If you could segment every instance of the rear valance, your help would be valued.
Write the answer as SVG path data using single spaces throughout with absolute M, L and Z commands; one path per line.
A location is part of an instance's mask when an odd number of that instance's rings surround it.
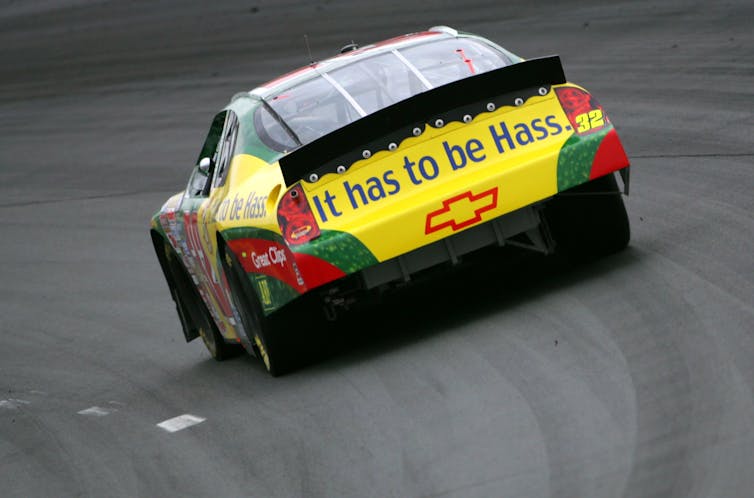
M 551 85 L 565 83 L 565 76 L 558 55 L 526 61 L 456 81 L 424 92 L 373 113 L 301 147 L 280 159 L 280 165 L 286 184 L 290 185 L 301 179 L 319 178 L 328 173 L 344 173 L 354 162 L 382 150 L 389 150 L 392 144 L 398 145 L 406 138 L 422 132 L 426 126 L 441 127 L 450 122 L 469 120 L 481 113 L 491 111 L 502 106 L 519 105 L 532 96 L 540 94 L 542 87 L 548 92 Z

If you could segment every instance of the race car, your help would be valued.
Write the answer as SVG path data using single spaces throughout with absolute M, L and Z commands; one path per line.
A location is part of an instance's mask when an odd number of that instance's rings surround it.
M 269 372 L 276 376 L 291 368 L 302 306 L 320 308 L 332 319 L 364 296 L 410 282 L 419 271 L 449 267 L 487 246 L 510 246 L 577 259 L 590 259 L 618 251 L 629 243 L 629 224 L 622 196 L 628 194 L 629 162 L 612 122 L 596 99 L 582 87 L 567 81 L 558 56 L 525 60 L 482 37 L 441 26 L 361 47 L 350 45 L 333 58 L 311 64 L 237 96 L 215 116 L 184 190 L 169 198 L 151 220 L 151 237 L 188 342 L 200 336 L 214 359 L 221 360 L 244 350 L 261 359 Z

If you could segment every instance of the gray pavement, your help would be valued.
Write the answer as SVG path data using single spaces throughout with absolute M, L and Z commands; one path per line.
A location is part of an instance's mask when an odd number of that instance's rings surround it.
M 311 1 L 206 2 L 0 1 L 0 350 L 0 487 L 2 496 L 211 496 L 748 497 L 754 494 L 754 93 L 754 6 L 749 2 L 520 2 L 381 2 Z M 251 357 L 214 363 L 198 342 L 186 345 L 148 238 L 148 218 L 170 194 L 183 186 L 213 114 L 233 95 L 308 61 L 302 35 L 307 33 L 315 58 L 324 58 L 352 39 L 364 43 L 441 23 L 485 35 L 526 58 L 559 52 L 569 78 L 591 90 L 611 114 L 632 161 L 632 193 L 627 202 L 634 235 L 627 251 L 585 267 L 564 267 L 526 258 L 521 264 L 474 270 L 413 288 L 330 329 L 312 329 L 323 338 L 323 357 L 289 376 L 272 380 Z M 163 431 L 157 424 L 188 413 L 202 422 L 174 432 Z

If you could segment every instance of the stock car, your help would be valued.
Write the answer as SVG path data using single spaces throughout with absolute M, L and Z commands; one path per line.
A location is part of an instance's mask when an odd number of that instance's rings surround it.
M 213 358 L 221 360 L 244 350 L 261 359 L 272 376 L 289 370 L 303 302 L 319 307 L 331 318 L 368 293 L 411 281 L 417 272 L 436 267 L 446 268 L 487 246 L 510 246 L 577 259 L 590 259 L 618 251 L 629 243 L 630 228 L 622 197 L 628 194 L 629 160 L 606 111 L 586 89 L 567 81 L 558 55 L 525 60 L 482 37 L 441 26 L 361 47 L 349 45 L 333 58 L 311 64 L 235 97 L 214 118 L 184 190 L 169 198 L 151 220 L 151 237 L 187 341 L 201 337 Z

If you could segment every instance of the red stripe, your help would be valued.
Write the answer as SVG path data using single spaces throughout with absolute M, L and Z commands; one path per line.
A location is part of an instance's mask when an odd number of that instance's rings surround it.
M 594 179 L 623 168 L 630 164 L 619 138 L 615 129 L 611 129 L 603 139 L 596 153 L 593 161 L 590 175 L 590 179 Z
M 328 262 L 315 256 L 301 253 L 294 253 L 296 262 L 308 289 L 314 288 L 338 279 L 346 275 L 342 270 Z

